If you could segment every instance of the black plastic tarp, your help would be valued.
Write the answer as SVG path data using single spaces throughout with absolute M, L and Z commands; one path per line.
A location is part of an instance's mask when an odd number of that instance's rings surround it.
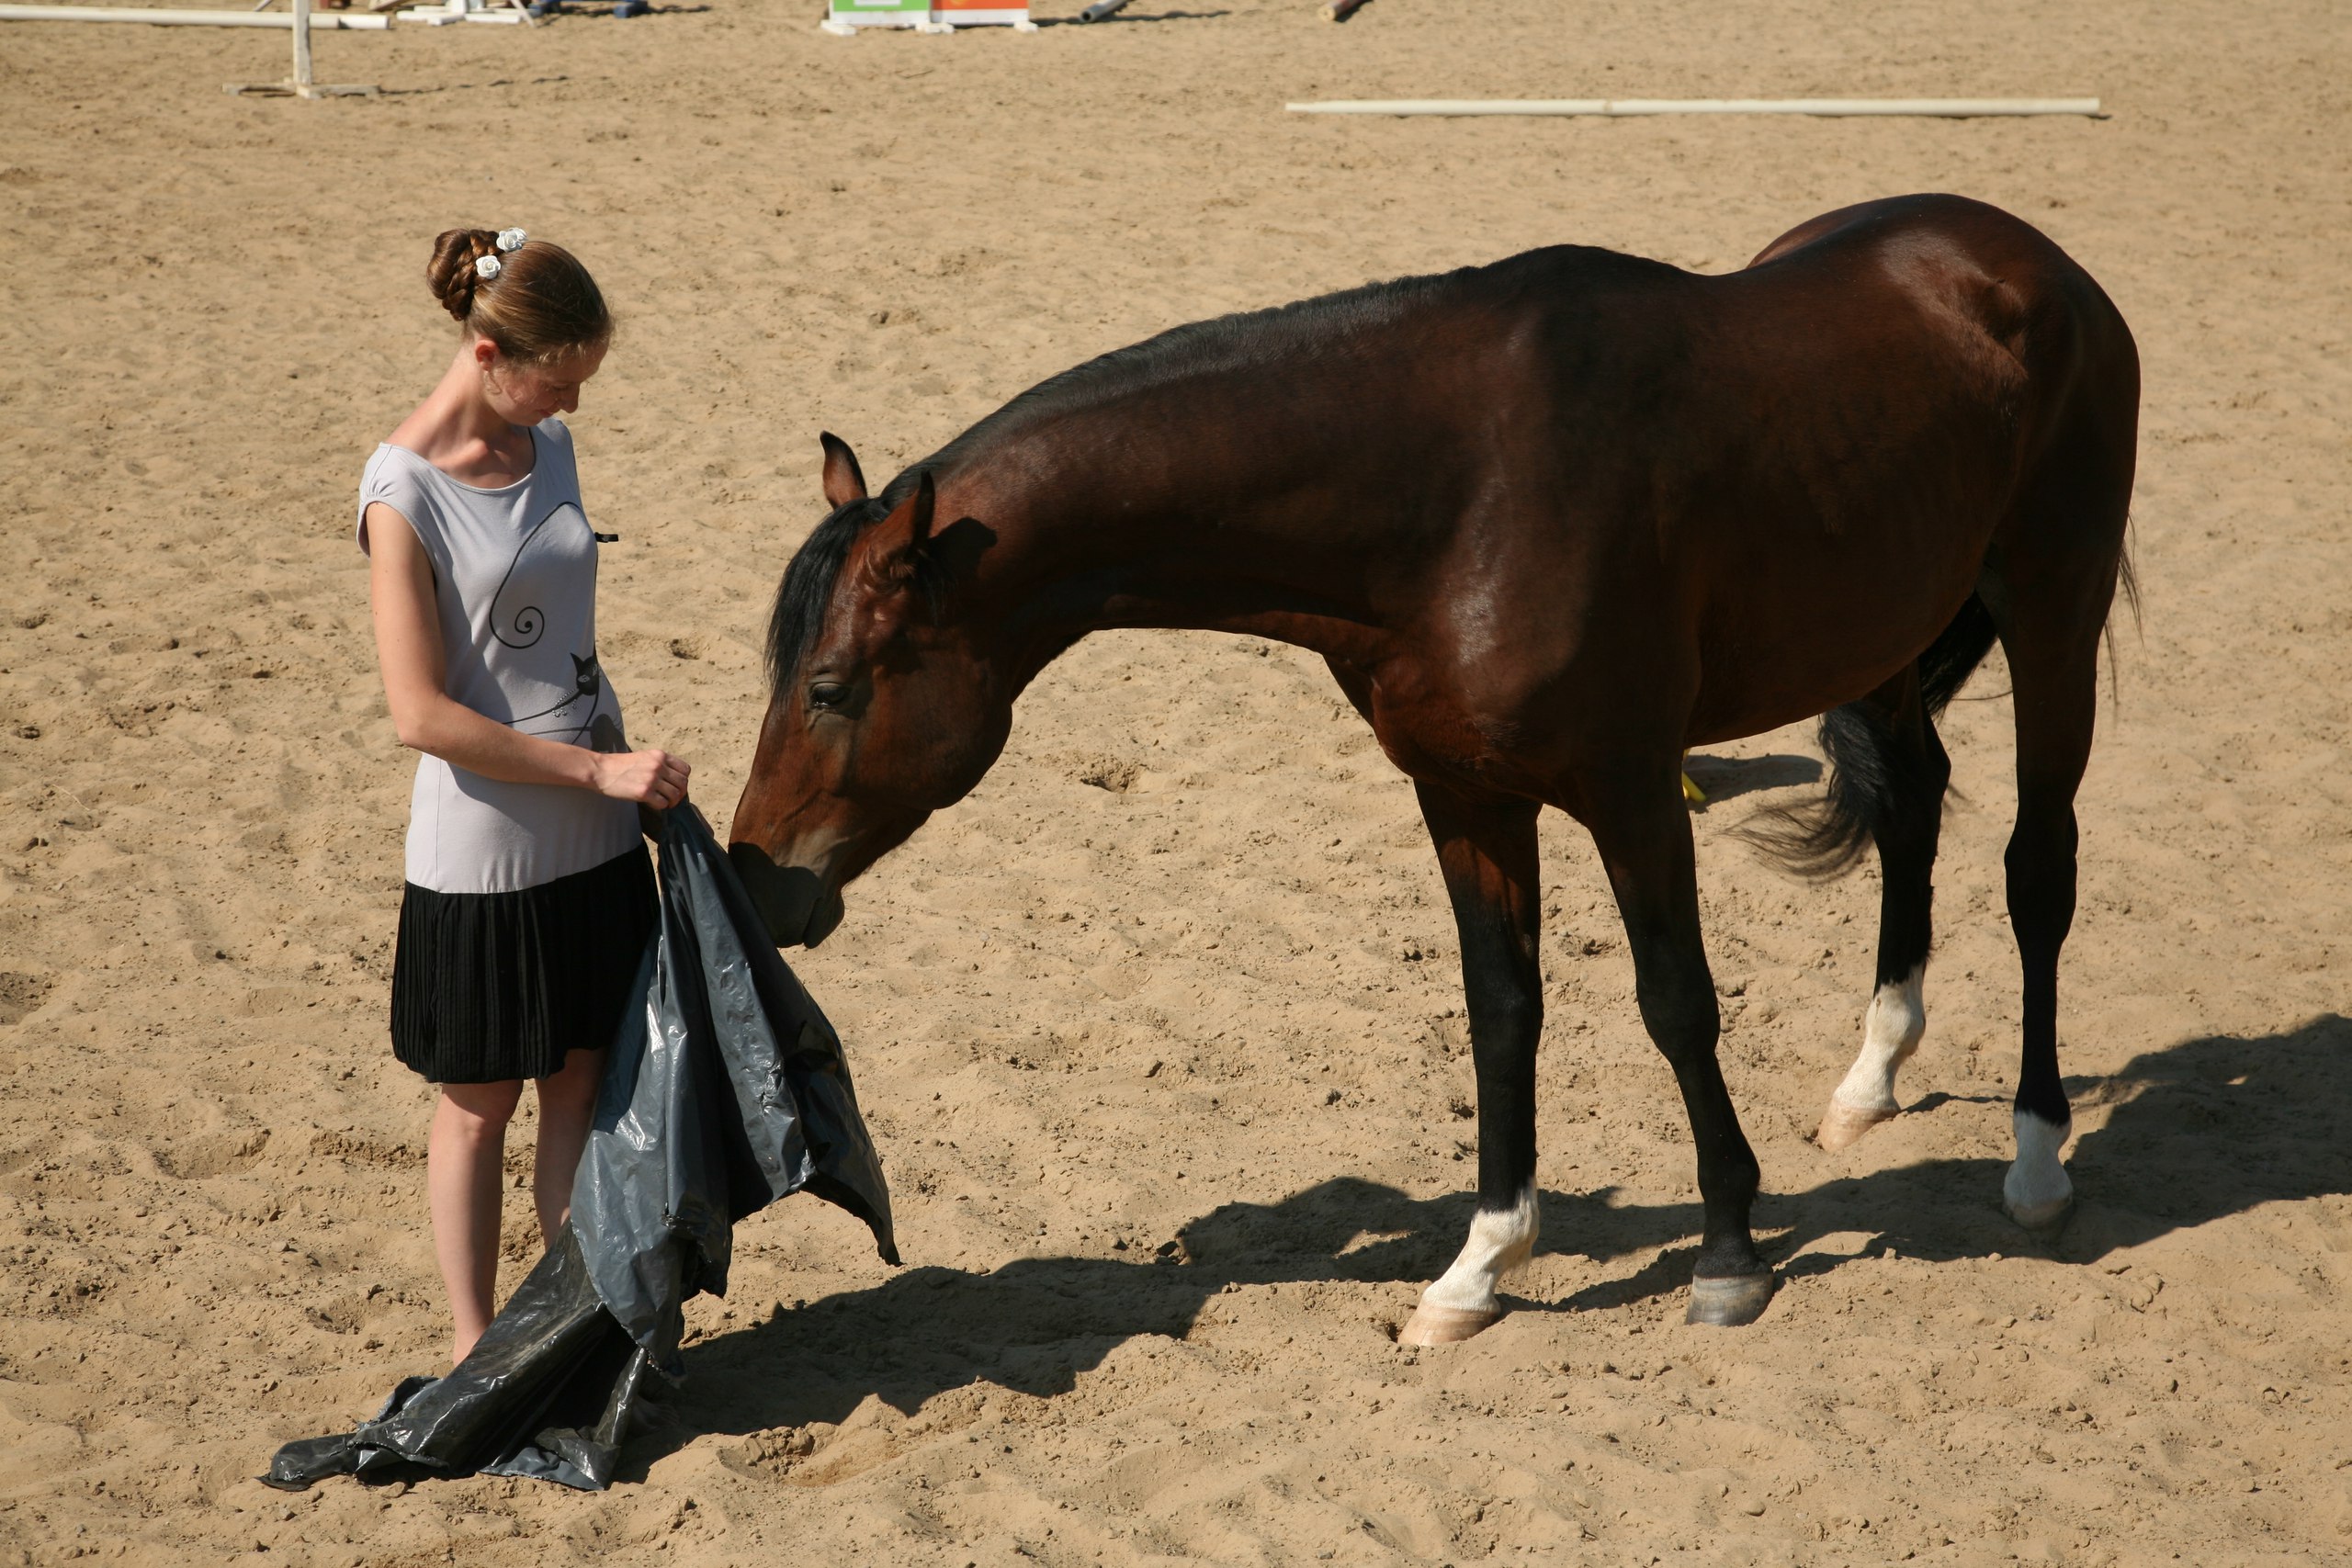
M 883 1258 L 897 1262 L 886 1187 L 834 1031 L 781 958 L 707 823 L 690 804 L 667 811 L 657 833 L 662 922 L 639 971 L 644 1004 L 615 1040 L 565 1232 L 510 1299 L 465 1361 L 443 1377 L 405 1379 L 373 1419 L 348 1432 L 287 1444 L 274 1458 L 266 1482 L 290 1490 L 336 1473 L 384 1479 L 482 1472 L 535 1476 L 592 1490 L 605 1486 L 652 1374 L 678 1378 L 683 1302 L 700 1292 L 725 1293 L 734 1224 L 782 1196 L 806 1189 L 866 1221 Z

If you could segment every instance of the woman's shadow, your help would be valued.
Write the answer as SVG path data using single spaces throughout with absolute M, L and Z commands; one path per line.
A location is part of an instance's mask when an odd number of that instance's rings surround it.
M 1021 1259 L 987 1273 L 915 1266 L 872 1289 L 836 1295 L 687 1348 L 688 1383 L 673 1426 L 631 1443 L 627 1466 L 640 1475 L 652 1460 L 699 1433 L 743 1434 L 841 1421 L 870 1395 L 910 1414 L 946 1391 L 981 1383 L 1045 1397 L 1063 1393 L 1121 1343 L 1142 1336 L 1187 1337 L 1207 1301 L 1229 1285 L 1347 1280 L 1419 1285 L 1443 1269 L 1465 1231 L 1475 1201 L 1467 1192 L 1421 1201 L 1378 1183 L 1340 1177 L 1269 1204 L 1227 1203 L 1191 1222 L 1157 1253 L 1135 1258 L 1064 1257 Z M 2282 1035 L 2199 1038 L 2138 1057 L 2112 1078 L 2070 1082 L 2077 1105 L 2113 1108 L 2069 1153 L 2081 1208 L 2049 1254 L 2076 1264 L 2274 1201 L 2352 1192 L 2352 1161 L 2343 1133 L 2352 1117 L 2352 1021 L 2331 1013 Z M 1860 1232 L 1865 1254 L 1887 1248 L 1942 1260 L 2034 1247 L 1997 1209 L 2001 1161 L 1939 1158 L 1759 1200 L 1757 1222 L 1784 1278 L 1829 1272 L 1858 1249 L 1810 1251 L 1823 1237 Z M 1607 1190 L 1544 1194 L 1544 1251 L 1639 1266 L 1554 1303 L 1512 1300 L 1517 1310 L 1561 1312 L 1610 1309 L 1682 1289 L 1700 1216 L 1696 1202 L 1623 1204 Z M 1932 1096 L 1912 1109 L 1928 1111 L 1950 1097 Z

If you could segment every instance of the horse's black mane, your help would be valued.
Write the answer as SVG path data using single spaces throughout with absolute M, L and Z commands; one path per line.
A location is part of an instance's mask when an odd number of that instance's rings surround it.
M 846 502 L 831 511 L 809 535 L 789 562 L 772 613 L 766 645 L 766 659 L 773 694 L 780 694 L 815 641 L 842 566 L 854 539 L 866 526 L 887 515 L 890 507 L 877 496 Z
M 910 496 L 926 470 L 938 481 L 1020 428 L 1135 390 L 1216 370 L 1241 367 L 1313 354 L 1317 346 L 1395 319 L 1405 308 L 1474 273 L 1500 271 L 1507 262 L 1492 267 L 1379 282 L 1294 303 L 1182 325 L 1080 364 L 1027 389 L 894 478 L 879 494 L 834 508 L 808 537 L 787 567 L 772 615 L 765 653 L 773 689 L 779 694 L 816 640 L 840 570 L 857 535 Z

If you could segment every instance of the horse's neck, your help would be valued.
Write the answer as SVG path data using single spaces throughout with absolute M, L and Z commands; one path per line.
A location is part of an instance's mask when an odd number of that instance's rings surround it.
M 1336 514 L 1345 508 L 1310 501 L 1295 456 L 1283 470 L 1251 474 L 1224 457 L 1211 464 L 1172 449 L 1179 437 L 1155 431 L 1084 433 L 1107 438 L 1072 440 L 1056 432 L 1086 457 L 1074 463 L 976 465 L 979 491 L 968 511 L 999 536 L 980 564 L 989 615 L 1017 636 L 1023 682 L 1058 653 L 1092 632 L 1124 628 L 1205 629 L 1267 637 L 1345 660 L 1363 660 L 1379 629 L 1363 592 L 1368 540 Z

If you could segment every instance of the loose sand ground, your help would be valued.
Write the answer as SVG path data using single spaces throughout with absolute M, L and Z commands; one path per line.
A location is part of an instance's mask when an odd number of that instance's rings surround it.
M 321 37 L 321 77 L 381 84 L 383 97 L 315 105 L 232 100 L 220 84 L 278 74 L 283 34 L 5 24 L 0 78 L 0 1557 L 511 1565 L 585 1557 L 688 1562 L 2300 1562 L 2352 1560 L 2352 1023 L 2345 1019 L 2346 529 L 2347 28 L 2342 6 L 1380 0 L 1342 28 L 1300 0 L 1208 0 L 1034 36 L 822 38 L 808 6 L 712 0 L 640 20 Z M 1177 321 L 1556 241 L 1600 243 L 1719 271 L 1817 210 L 1923 187 L 1973 193 L 2040 223 L 2101 277 L 2138 332 L 2147 370 L 2137 538 L 2145 595 L 2083 796 L 2083 903 L 2064 975 L 2080 1215 L 2056 1247 L 2032 1246 L 1997 1213 L 2018 1006 L 1998 872 L 2012 790 L 1998 667 L 1957 707 L 1929 1042 L 1903 1084 L 1912 1111 L 1837 1158 L 1806 1139 L 1854 1044 L 1871 968 L 1874 875 L 1812 890 L 1757 863 L 1727 829 L 1816 775 L 1806 734 L 1772 734 L 1693 763 L 1719 799 L 1696 823 L 1729 1075 L 1767 1172 L 1760 1218 L 1787 1287 L 1750 1330 L 1680 1325 L 1695 1201 L 1683 1119 L 1634 1014 L 1623 940 L 1574 824 L 1546 828 L 1545 1239 L 1502 1326 L 1457 1349 L 1402 1351 L 1391 1333 L 1461 1235 L 1474 1162 L 1453 940 L 1408 793 L 1307 656 L 1207 635 L 1096 637 L 1032 692 L 996 772 L 853 890 L 848 923 L 799 967 L 842 1026 L 896 1191 L 906 1268 L 879 1265 L 854 1221 L 803 1200 L 746 1224 L 732 1297 L 694 1304 L 690 1389 L 605 1496 L 500 1480 L 277 1495 L 251 1481 L 279 1441 L 347 1425 L 444 1345 L 420 1189 L 426 1090 L 390 1059 L 382 1028 L 408 774 L 378 694 L 348 506 L 362 459 L 439 372 L 450 338 L 419 281 L 429 235 L 447 223 L 520 224 L 575 246 L 627 314 L 625 335 L 573 425 L 606 553 L 603 649 L 639 735 L 683 750 L 723 829 L 759 716 L 756 635 L 785 557 L 816 516 L 817 431 L 840 431 L 885 475 L 1044 374 Z M 2105 97 L 2106 121 L 1330 121 L 1283 116 L 1298 96 L 2080 94 Z M 510 1194 L 511 1280 L 526 1263 L 521 1190 Z

